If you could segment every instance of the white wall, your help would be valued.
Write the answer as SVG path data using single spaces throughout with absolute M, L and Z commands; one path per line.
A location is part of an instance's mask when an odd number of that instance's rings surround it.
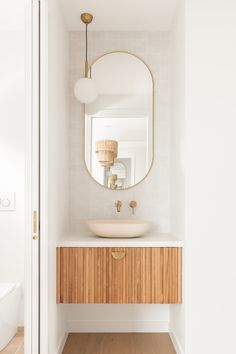
M 184 1 L 181 0 L 175 14 L 172 25 L 170 38 L 171 44 L 171 107 L 170 130 L 171 162 L 171 230 L 175 235 L 181 239 L 183 239 L 185 232 L 185 148 L 186 150 L 185 143 L 185 6 Z
M 83 106 L 74 98 L 73 88 L 77 79 L 83 76 L 84 60 L 84 32 L 70 32 L 70 39 L 70 231 L 82 232 L 86 230 L 85 220 L 91 218 L 113 218 L 118 216 L 114 206 L 114 201 L 118 199 L 122 200 L 124 205 L 119 216 L 126 218 L 131 217 L 131 211 L 128 205 L 131 200 L 136 200 L 138 204 L 135 217 L 147 219 L 153 222 L 153 229 L 162 232 L 170 232 L 170 218 L 169 195 L 170 179 L 169 162 L 170 158 L 169 129 L 169 111 L 170 107 L 169 92 L 169 34 L 165 32 L 138 32 L 89 32 L 89 53 L 91 61 L 105 53 L 117 50 L 124 50 L 140 56 L 150 68 L 153 74 L 155 83 L 155 146 L 154 163 L 150 173 L 144 181 L 135 187 L 124 191 L 115 191 L 107 190 L 100 186 L 91 178 L 86 169 L 84 161 L 83 148 L 84 123 Z M 139 305 L 135 307 L 130 307 L 126 305 L 112 306 L 101 314 L 100 307 L 90 306 L 71 306 L 68 311 L 68 322 L 77 321 L 77 328 L 80 328 L 80 320 L 87 320 L 94 325 L 98 319 L 105 321 L 103 328 L 110 330 L 110 314 L 114 314 L 113 321 L 136 321 L 143 320 L 152 325 L 155 329 L 163 328 L 163 323 L 168 327 L 169 319 L 169 306 L 157 305 L 152 306 L 144 305 Z M 101 324 L 97 323 L 98 329 Z
M 69 332 L 167 332 L 169 328 L 169 305 L 112 305 L 103 304 L 99 305 L 65 305 L 67 316 L 67 327 Z
M 235 44 L 236 32 L 236 2 L 232 0 L 188 0 L 186 4 L 186 17 L 187 21 L 186 34 L 186 67 L 187 75 L 186 100 L 187 114 L 186 118 L 187 158 L 186 191 L 186 216 L 187 220 L 186 237 L 186 350 L 186 354 L 236 354 L 235 330 L 236 306 L 236 264 L 235 260 L 236 240 L 235 204 L 236 200 L 236 140 L 235 136 L 236 128 L 236 48 Z
M 0 169 L 0 192 L 16 192 L 16 210 L 9 212 L 0 212 L 0 282 L 20 282 L 23 286 L 24 280 L 24 242 L 25 238 L 24 231 L 24 192 L 25 176 L 24 155 L 25 143 L 24 145 L 25 131 L 24 102 L 24 86 L 25 82 L 24 77 L 25 73 L 24 66 L 24 22 L 23 1 L 15 1 L 11 0 L 0 7 L 0 39 L 1 47 L 0 70 Z M 23 325 L 24 302 L 22 297 L 21 310 L 19 324 Z
M 48 162 L 48 196 L 49 200 L 48 227 L 49 251 L 49 354 L 56 353 L 65 332 L 65 321 L 63 307 L 56 305 L 56 241 L 64 236 L 68 227 L 68 162 L 69 158 L 68 149 L 68 126 L 69 122 L 68 99 L 68 56 L 69 52 L 68 41 L 68 34 L 65 28 L 58 1 L 52 0 L 49 3 L 49 41 L 48 45 L 49 51 L 49 61 L 48 65 L 49 79 L 49 85 L 48 102 L 49 106 L 48 123 L 48 147 L 49 151 Z
M 185 148 L 185 62 L 185 6 L 184 1 L 180 1 L 173 20 L 170 39 L 171 43 L 171 118 L 170 125 L 171 133 L 170 137 L 171 145 L 171 217 L 171 232 L 179 238 L 185 240 Z M 183 264 L 183 305 L 171 306 L 170 317 L 170 327 L 183 351 L 185 346 L 185 278 L 184 261 Z M 185 256 L 183 251 L 183 261 Z

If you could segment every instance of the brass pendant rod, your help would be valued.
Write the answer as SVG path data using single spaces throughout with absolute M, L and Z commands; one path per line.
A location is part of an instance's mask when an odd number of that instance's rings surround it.
M 86 29 L 85 36 L 86 44 L 86 48 L 85 63 L 85 76 L 87 79 L 88 75 L 88 25 L 86 22 Z
M 88 61 L 85 61 L 85 78 L 88 78 Z
M 93 19 L 93 15 L 89 13 L 82 13 L 81 16 L 81 20 L 86 26 L 85 38 L 86 44 L 85 61 L 85 76 L 87 79 L 88 75 L 88 57 L 88 24 L 90 24 L 91 23 Z

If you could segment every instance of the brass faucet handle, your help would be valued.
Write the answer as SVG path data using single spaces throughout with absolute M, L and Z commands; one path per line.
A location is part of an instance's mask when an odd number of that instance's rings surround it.
M 134 214 L 134 210 L 137 206 L 137 202 L 133 200 L 129 203 L 129 205 L 132 209 L 132 214 Z
M 117 210 L 117 212 L 120 212 L 122 204 L 123 203 L 119 200 L 118 200 L 116 201 L 115 202 L 115 206 Z

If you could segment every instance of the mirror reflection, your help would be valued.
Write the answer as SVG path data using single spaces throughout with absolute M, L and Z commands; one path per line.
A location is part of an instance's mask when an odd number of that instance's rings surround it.
M 143 180 L 150 170 L 153 158 L 153 81 L 150 71 L 144 62 L 132 54 L 121 52 L 107 54 L 98 59 L 91 67 L 90 74 L 96 82 L 99 94 L 97 99 L 93 103 L 85 105 L 85 161 L 88 169 L 92 177 L 100 184 L 110 189 L 117 190 L 129 188 Z

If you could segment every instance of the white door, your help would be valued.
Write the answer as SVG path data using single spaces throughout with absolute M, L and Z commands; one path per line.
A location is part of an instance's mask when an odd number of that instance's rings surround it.
M 32 115 L 32 190 L 32 213 L 33 217 L 32 234 L 32 354 L 39 354 L 39 309 L 40 305 L 39 292 L 39 283 L 40 279 L 39 274 L 39 259 L 40 237 L 39 223 L 40 217 L 40 2 L 33 0 L 33 63 L 32 67 L 33 73 L 32 77 L 33 81 L 32 93 L 33 95 L 32 100 L 33 104 Z
M 39 315 L 40 311 L 39 286 L 40 279 L 39 272 L 40 267 L 39 262 L 40 257 L 39 253 L 40 245 L 40 184 L 40 148 L 39 144 L 40 140 L 40 48 L 40 2 L 37 0 L 26 0 L 26 69 L 27 73 L 26 82 L 26 144 L 27 146 L 26 155 L 26 242 L 25 291 L 25 354 L 40 354 L 39 341 L 40 334 L 39 327 L 40 320 Z

